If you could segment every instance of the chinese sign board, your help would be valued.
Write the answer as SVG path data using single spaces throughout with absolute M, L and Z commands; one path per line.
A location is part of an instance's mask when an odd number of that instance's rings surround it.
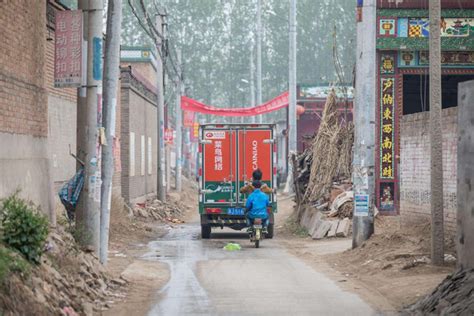
M 55 56 L 54 63 L 55 67 L 54 74 L 54 81 L 55 87 L 81 87 L 82 65 L 82 41 L 83 37 L 82 30 L 82 11 L 80 10 L 56 11 L 55 32 Z
M 393 54 L 383 54 L 381 57 L 380 69 L 380 73 L 385 75 L 386 74 L 394 74 L 395 72 L 395 59 Z
M 369 212 L 369 195 L 357 195 L 357 193 L 354 197 L 355 206 L 355 210 L 354 215 L 357 216 L 368 216 Z
M 183 121 L 183 125 L 186 127 L 193 127 L 195 118 L 195 112 L 189 111 L 184 111 L 183 117 L 184 117 Z
M 450 68 L 470 68 L 474 67 L 474 52 L 470 51 L 443 51 L 441 55 L 441 62 L 443 67 Z M 400 53 L 398 59 L 398 67 L 403 68 L 429 67 L 429 51 L 404 51 Z
M 394 119 L 395 115 L 394 111 L 395 105 L 395 99 L 394 78 L 381 78 L 380 119 L 380 167 L 381 179 L 394 179 L 394 151 L 395 147 L 394 136 Z
M 167 144 L 172 144 L 173 142 L 173 140 L 174 136 L 173 138 L 174 132 L 173 134 L 173 129 L 168 128 L 166 129 L 165 130 L 164 139 Z

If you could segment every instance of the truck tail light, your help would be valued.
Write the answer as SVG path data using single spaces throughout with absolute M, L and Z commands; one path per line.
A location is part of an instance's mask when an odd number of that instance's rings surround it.
M 209 214 L 218 214 L 222 213 L 222 209 L 218 208 L 206 208 L 206 213 Z

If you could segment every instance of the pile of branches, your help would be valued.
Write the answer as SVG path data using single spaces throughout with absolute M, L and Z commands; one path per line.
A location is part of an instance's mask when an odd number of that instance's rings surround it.
M 334 182 L 343 179 L 350 179 L 351 175 L 352 149 L 354 137 L 354 127 L 352 123 L 342 126 L 339 121 L 335 91 L 332 91 L 327 98 L 319 130 L 313 139 L 312 146 L 307 149 L 303 154 L 299 155 L 295 162 L 296 175 L 295 180 L 295 188 L 297 188 L 297 196 L 300 196 L 300 204 L 314 203 L 323 200 L 328 194 Z

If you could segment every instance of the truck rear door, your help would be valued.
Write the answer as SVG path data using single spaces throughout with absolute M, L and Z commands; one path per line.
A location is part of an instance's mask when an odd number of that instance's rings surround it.
M 237 164 L 236 160 L 237 146 L 237 139 L 236 131 L 232 129 L 210 129 L 203 129 L 203 138 L 205 141 L 203 147 L 203 162 L 202 167 L 204 200 L 203 202 L 207 204 L 228 204 L 232 205 L 236 203 L 237 196 L 236 192 L 237 184 Z
M 253 171 L 259 168 L 262 172 L 262 182 L 266 183 L 271 188 L 273 188 L 273 147 L 274 145 L 271 141 L 273 137 L 273 130 L 268 128 L 244 128 L 239 130 L 238 134 L 239 150 L 238 154 L 239 166 L 238 172 L 239 182 L 239 191 L 247 182 L 251 180 Z M 244 195 L 239 194 L 239 200 L 241 203 L 245 199 Z M 271 196 L 271 201 L 274 199 Z

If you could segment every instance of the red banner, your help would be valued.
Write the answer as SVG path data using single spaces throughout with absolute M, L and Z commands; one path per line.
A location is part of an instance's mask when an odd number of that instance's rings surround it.
M 197 112 L 207 114 L 211 114 L 221 116 L 252 116 L 266 113 L 271 112 L 287 107 L 289 102 L 288 91 L 279 96 L 263 104 L 254 107 L 248 108 L 222 108 L 206 105 L 198 101 L 185 96 L 181 96 L 181 108 L 186 111 Z
M 183 121 L 183 125 L 186 127 L 193 127 L 194 122 L 195 118 L 195 112 L 188 111 L 184 111 L 184 113 L 183 117 L 184 117 Z

